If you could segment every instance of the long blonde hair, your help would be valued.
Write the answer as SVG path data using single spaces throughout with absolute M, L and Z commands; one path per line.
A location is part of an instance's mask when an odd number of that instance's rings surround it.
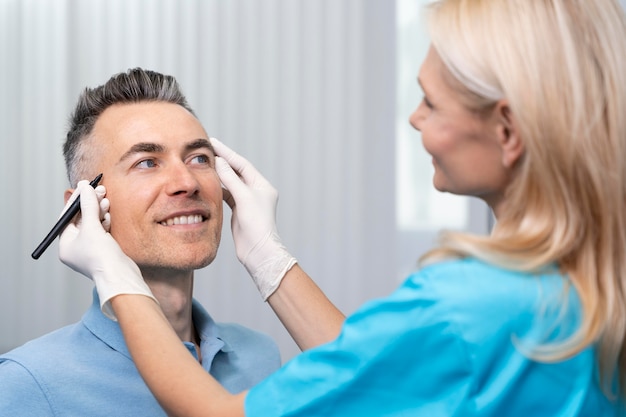
M 549 361 L 567 358 L 596 342 L 603 387 L 608 394 L 613 381 L 619 382 L 621 396 L 626 396 L 626 52 L 626 23 L 623 10 L 615 0 L 441 0 L 428 5 L 426 15 L 432 44 L 450 72 L 466 90 L 475 108 L 484 107 L 506 97 L 516 120 L 525 148 L 515 179 L 507 189 L 506 205 L 489 237 L 452 233 L 444 234 L 441 246 L 427 254 L 422 260 L 429 261 L 452 256 L 473 256 L 496 265 L 530 271 L 555 263 L 569 276 L 581 300 L 583 320 L 577 333 L 554 349 L 537 353 L 539 359 Z

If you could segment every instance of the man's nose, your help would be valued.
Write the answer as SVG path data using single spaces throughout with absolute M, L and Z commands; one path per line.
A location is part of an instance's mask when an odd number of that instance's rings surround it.
M 200 185 L 195 175 L 185 163 L 181 161 L 180 163 L 177 163 L 170 167 L 168 174 L 168 179 L 166 188 L 168 195 L 185 195 L 183 194 L 191 195 L 198 192 Z

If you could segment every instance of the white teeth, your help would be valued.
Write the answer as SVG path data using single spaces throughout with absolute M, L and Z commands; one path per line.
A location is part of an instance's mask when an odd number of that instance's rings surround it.
M 165 226 L 168 226 L 184 224 L 194 224 L 202 222 L 202 215 L 191 215 L 187 216 L 180 216 L 171 218 L 159 223 Z

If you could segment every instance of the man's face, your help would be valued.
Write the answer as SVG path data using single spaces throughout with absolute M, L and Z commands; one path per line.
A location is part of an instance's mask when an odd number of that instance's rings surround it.
M 182 106 L 163 102 L 143 102 L 139 103 L 113 105 L 103 112 L 94 126 L 92 137 L 87 146 L 95 146 L 97 171 L 103 173 L 102 184 L 106 186 L 107 196 L 110 201 L 111 233 L 124 251 L 144 272 L 196 270 L 209 264 L 215 257 L 220 240 L 223 216 L 221 183 L 215 169 L 215 157 L 206 133 L 198 120 Z

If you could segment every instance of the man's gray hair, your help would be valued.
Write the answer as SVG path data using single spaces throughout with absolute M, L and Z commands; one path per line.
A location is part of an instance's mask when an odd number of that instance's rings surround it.
M 86 88 L 80 96 L 70 119 L 70 125 L 63 148 L 63 152 L 68 178 L 72 186 L 76 186 L 78 180 L 87 179 L 89 154 L 83 145 L 85 141 L 90 135 L 99 116 L 109 107 L 116 104 L 145 102 L 150 101 L 162 101 L 180 105 L 195 115 L 182 92 L 176 79 L 172 76 L 140 68 L 133 68 L 124 73 L 117 74 L 112 77 L 103 85 L 93 88 Z

